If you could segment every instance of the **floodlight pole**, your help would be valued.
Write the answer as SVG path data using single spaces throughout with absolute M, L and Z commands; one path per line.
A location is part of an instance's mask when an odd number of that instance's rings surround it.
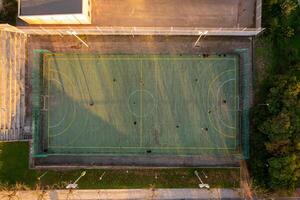
M 102 179 L 106 172 L 103 172 L 101 176 L 100 175 L 99 180 L 103 180 Z
M 202 184 L 204 184 L 197 171 L 195 169 L 194 173 L 197 177 L 201 183 Z
M 202 173 L 205 177 L 205 178 L 209 178 L 208 177 L 204 172 L 203 170 L 201 171 Z
M 78 36 L 76 31 L 67 31 L 67 33 L 74 36 L 75 37 L 82 43 L 87 47 L 89 47 L 88 44 L 79 37 Z
M 207 34 L 208 32 L 209 31 L 204 31 L 206 32 L 199 31 L 199 36 L 195 43 L 194 42 L 194 47 L 196 47 L 200 40 L 202 36 Z
M 85 177 L 86 172 L 87 171 L 83 171 L 79 177 L 75 180 L 73 184 L 76 184 L 84 175 Z
M 134 34 L 136 31 L 136 27 L 133 27 L 132 31 L 131 32 L 133 39 L 135 36 L 135 34 Z
M 196 175 L 200 182 L 199 187 L 199 188 L 203 188 L 210 189 L 210 188 L 209 184 L 204 184 L 197 171 L 196 169 L 194 172 L 195 176 Z
M 202 36 L 202 32 L 200 30 L 199 35 L 199 36 L 194 44 L 194 47 L 196 47 Z
M 78 185 L 77 184 L 77 183 L 82 177 L 86 175 L 86 171 L 83 171 L 79 177 L 72 183 L 66 186 L 66 189 L 76 189 Z
M 45 175 L 49 172 L 47 171 L 45 172 L 40 176 L 36 179 L 41 180 L 41 178 L 45 176 Z

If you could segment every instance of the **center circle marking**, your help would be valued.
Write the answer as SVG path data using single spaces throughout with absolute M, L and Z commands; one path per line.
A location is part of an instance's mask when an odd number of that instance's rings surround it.
M 136 90 L 129 95 L 128 104 L 129 110 L 134 116 L 142 118 L 143 117 L 145 117 L 153 113 L 155 106 L 155 99 L 153 95 L 150 91 L 146 90 Z

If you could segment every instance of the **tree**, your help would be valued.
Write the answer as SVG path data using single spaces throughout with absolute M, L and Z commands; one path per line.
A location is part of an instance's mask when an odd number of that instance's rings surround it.
M 251 152 L 250 162 L 252 174 L 259 185 L 274 190 L 290 187 L 300 180 L 299 159 L 300 161 L 300 98 L 300 47 L 298 44 L 300 37 L 300 7 L 297 0 L 269 0 L 263 2 L 263 19 L 263 25 L 266 29 L 264 36 L 265 40 L 271 42 L 270 57 L 269 65 L 259 67 L 265 67 L 266 75 L 262 81 L 256 85 L 256 105 L 252 110 L 252 115 Z
M 271 141 L 274 140 L 285 140 L 289 139 L 292 135 L 290 118 L 288 113 L 279 113 L 279 114 L 272 117 L 265 122 L 260 126 L 259 130 L 267 135 Z
M 282 8 L 282 13 L 284 16 L 288 16 L 297 8 L 298 4 L 296 0 L 281 0 L 280 4 L 281 10 Z
M 295 154 L 291 154 L 293 155 L 282 157 L 274 157 L 269 159 L 268 162 L 270 166 L 269 165 L 270 182 L 271 180 L 270 185 L 274 188 L 278 188 L 283 186 L 288 188 L 289 187 L 292 189 L 294 189 L 295 184 L 299 177 L 299 162 L 297 161 L 297 157 Z
M 3 8 L 4 9 L 0 10 L 0 23 L 8 23 L 14 25 L 16 24 L 17 13 L 18 11 L 18 5 L 17 0 L 3 0 L 2 3 Z
M 267 142 L 265 143 L 266 149 L 270 154 L 275 155 L 287 155 L 288 153 L 293 151 L 292 143 L 290 139 L 281 139 L 283 140 L 278 140 L 270 142 Z
M 284 75 L 276 75 L 271 78 L 272 84 L 267 95 L 265 100 L 268 106 L 258 106 L 255 110 L 253 123 L 254 121 L 258 132 L 254 134 L 262 134 L 266 136 L 265 140 L 263 142 L 265 146 L 265 150 L 268 154 L 266 159 L 269 166 L 267 173 L 268 178 L 266 178 L 268 187 L 275 189 L 294 185 L 300 177 L 299 161 L 300 159 L 298 151 L 300 150 L 300 82 L 297 73 L 297 68 L 299 67 L 292 66 L 290 71 Z M 265 161 L 255 161 L 256 165 L 265 166 L 261 164 Z

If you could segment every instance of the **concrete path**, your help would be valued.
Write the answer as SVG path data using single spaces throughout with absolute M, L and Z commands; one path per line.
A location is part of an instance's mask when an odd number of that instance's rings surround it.
M 15 198 L 21 200 L 68 200 L 66 199 L 78 200 L 128 200 L 126 199 L 135 200 L 141 199 L 144 200 L 151 199 L 155 200 L 161 199 L 166 200 L 187 199 L 191 200 L 198 199 L 241 199 L 239 189 L 234 190 L 228 189 L 213 189 L 209 190 L 199 189 L 158 189 L 154 190 L 148 189 L 105 189 L 103 190 L 75 190 L 71 191 L 65 190 L 56 190 L 48 191 L 44 193 L 41 191 L 20 191 L 10 198 Z M 10 193 L 0 192 L 0 199 L 6 199 Z

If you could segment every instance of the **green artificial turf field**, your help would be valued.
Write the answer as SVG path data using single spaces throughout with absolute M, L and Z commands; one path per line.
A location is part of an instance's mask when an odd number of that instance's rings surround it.
M 44 147 L 49 154 L 87 154 L 91 153 L 120 155 L 125 154 L 149 154 L 160 155 L 164 154 L 177 155 L 192 155 L 217 151 L 229 151 L 237 149 L 238 125 L 238 66 L 237 57 L 233 56 L 204 58 L 199 56 L 185 55 L 178 56 L 162 55 L 113 55 L 45 53 L 43 61 L 44 101 L 42 107 L 44 119 L 43 126 L 43 135 Z

